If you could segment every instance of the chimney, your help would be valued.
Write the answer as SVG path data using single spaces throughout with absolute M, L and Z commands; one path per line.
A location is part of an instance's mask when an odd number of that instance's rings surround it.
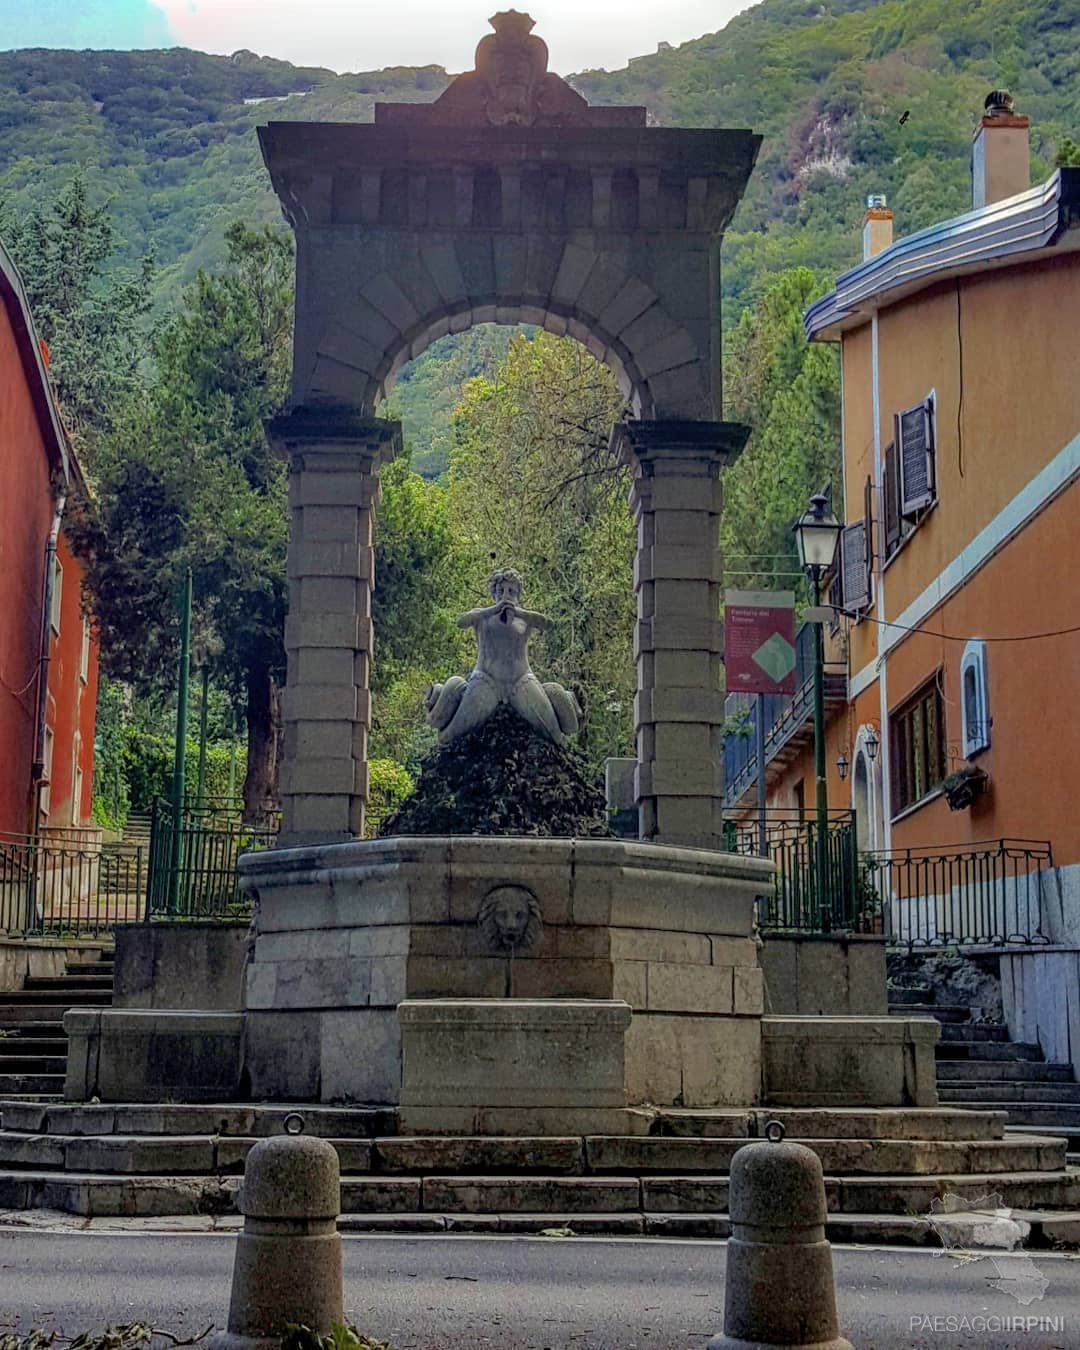
M 995 90 L 988 95 L 984 104 L 984 112 L 974 132 L 972 158 L 973 207 L 977 209 L 1023 192 L 1030 186 L 1029 149 L 1029 117 L 1014 115 L 1012 98 L 1006 90 Z
M 888 209 L 885 194 L 869 194 L 866 199 L 866 209 L 863 226 L 863 258 L 866 260 L 878 254 L 891 245 L 893 241 L 893 212 Z

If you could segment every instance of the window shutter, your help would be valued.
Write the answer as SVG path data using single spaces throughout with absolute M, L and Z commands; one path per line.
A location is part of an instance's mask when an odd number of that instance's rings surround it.
M 874 487 L 872 477 L 868 475 L 866 481 L 864 489 L 864 521 L 865 525 L 867 590 L 871 601 L 873 597 L 874 555 L 875 538 L 873 524 L 875 510 Z
M 859 521 L 844 527 L 841 536 L 841 560 L 843 609 L 850 614 L 868 608 L 870 603 L 869 569 L 867 564 L 868 546 L 867 521 Z
M 901 525 L 899 509 L 897 466 L 895 442 L 887 446 L 884 453 L 882 530 L 883 536 L 883 557 L 889 558 L 898 546 L 901 536 Z
M 900 486 L 900 513 L 909 518 L 930 504 L 934 497 L 934 476 L 931 403 L 929 399 L 898 414 L 896 420 L 896 439 Z

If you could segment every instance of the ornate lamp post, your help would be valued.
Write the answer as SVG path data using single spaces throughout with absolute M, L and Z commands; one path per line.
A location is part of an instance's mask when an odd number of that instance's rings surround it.
M 831 895 L 826 883 L 826 851 L 828 820 L 828 809 L 825 755 L 824 700 L 824 652 L 822 623 L 816 620 L 814 646 L 814 728 L 817 826 L 816 861 L 818 900 L 824 931 L 831 929 Z M 829 509 L 828 498 L 822 493 L 812 497 L 808 508 L 794 526 L 800 563 L 810 580 L 814 607 L 819 606 L 821 576 L 833 564 L 841 526 Z

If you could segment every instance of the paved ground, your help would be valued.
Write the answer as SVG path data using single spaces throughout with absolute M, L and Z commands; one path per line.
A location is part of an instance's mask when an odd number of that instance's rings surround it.
M 346 1237 L 345 1245 L 346 1301 L 350 1321 L 406 1350 L 699 1350 L 722 1325 L 725 1246 L 718 1243 L 630 1239 L 444 1238 Z M 1074 1257 L 1036 1254 L 1033 1263 L 1023 1256 L 965 1261 L 944 1254 L 894 1249 L 835 1248 L 841 1327 L 859 1350 L 889 1350 L 981 1346 L 1000 1350 L 1080 1346 L 1080 1265 Z M 38 1326 L 74 1333 L 140 1318 L 180 1336 L 192 1336 L 225 1319 L 234 1246 L 232 1236 L 44 1232 L 25 1228 L 0 1229 L 0 1333 Z M 992 1283 L 1005 1279 L 1023 1296 L 1042 1294 L 1026 1304 Z M 1054 1319 L 1058 1327 L 1028 1329 L 1019 1319 Z

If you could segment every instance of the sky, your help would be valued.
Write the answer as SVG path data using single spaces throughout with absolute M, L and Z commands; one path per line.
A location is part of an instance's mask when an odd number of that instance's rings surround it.
M 476 43 L 488 30 L 487 19 L 505 0 L 285 0 L 0 0 L 0 43 L 4 48 L 47 47 L 130 49 L 179 45 L 224 55 L 243 48 L 303 65 L 325 66 L 338 71 L 372 70 L 391 65 L 439 64 L 452 71 L 471 68 Z M 598 67 L 617 70 L 632 56 L 648 54 L 663 40 L 675 45 L 721 28 L 748 4 L 743 0 L 517 0 L 518 7 L 528 10 L 551 51 L 550 68 L 563 74 Z

